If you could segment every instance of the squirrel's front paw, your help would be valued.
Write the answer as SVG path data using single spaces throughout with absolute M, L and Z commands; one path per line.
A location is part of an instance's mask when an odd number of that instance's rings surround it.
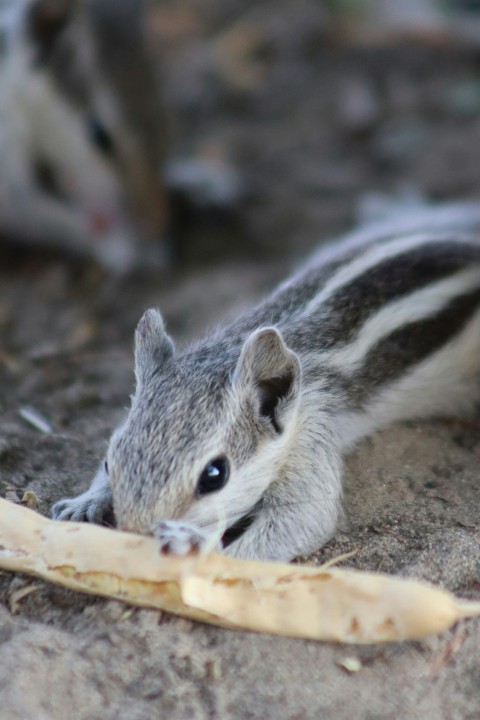
M 211 537 L 209 537 L 196 527 L 179 521 L 172 521 L 167 520 L 159 522 L 154 531 L 155 537 L 159 545 L 160 552 L 163 554 L 184 555 L 191 554 L 197 554 L 203 550 L 210 549 Z
M 87 492 L 77 497 L 62 499 L 53 505 L 52 510 L 52 517 L 57 520 L 82 522 L 85 521 L 100 524 L 114 525 L 113 507 L 111 495 L 107 494 L 97 495 Z

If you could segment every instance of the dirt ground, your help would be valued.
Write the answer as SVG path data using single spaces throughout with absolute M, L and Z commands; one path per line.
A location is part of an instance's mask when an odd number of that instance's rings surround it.
M 202 10 L 193 2 L 165 3 L 157 19 L 164 57 L 166 92 L 174 120 L 174 153 L 226 158 L 239 169 L 246 192 L 236 217 L 195 220 L 175 238 L 182 259 L 166 276 L 113 280 L 93 265 L 74 265 L 60 256 L 35 254 L 4 245 L 0 249 L 0 492 L 12 499 L 34 490 L 46 515 L 53 501 L 86 488 L 111 432 L 124 413 L 133 384 L 131 345 L 134 326 L 145 307 L 160 306 L 175 337 L 183 342 L 252 303 L 312 246 L 354 224 L 358 207 L 378 194 L 421 196 L 435 200 L 480 196 L 480 50 L 435 36 L 360 46 L 333 32 L 318 2 L 204 2 Z M 440 636 L 421 642 L 372 647 L 339 646 L 228 631 L 73 593 L 26 577 L 0 573 L 0 720 L 135 720 L 203 718 L 250 719 L 472 720 L 480 717 L 480 621 L 469 621 Z M 334 540 L 310 559 L 315 563 L 358 547 L 348 566 L 426 578 L 468 598 L 480 597 L 480 544 L 479 423 L 451 420 L 394 427 L 364 443 L 348 461 L 345 523 Z M 33 408 L 49 421 L 53 432 L 44 434 L 24 420 L 24 408 Z M 351 656 L 361 660 L 360 671 L 349 674 L 340 663 Z M 17 591 L 33 585 L 32 592 L 16 602 Z

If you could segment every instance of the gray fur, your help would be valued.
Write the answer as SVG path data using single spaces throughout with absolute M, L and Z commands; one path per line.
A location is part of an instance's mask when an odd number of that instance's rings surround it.
M 141 387 L 145 386 L 155 373 L 165 362 L 173 357 L 175 351 L 173 342 L 166 332 L 162 318 L 159 312 L 153 309 L 151 309 L 145 312 L 136 329 L 135 336 L 135 372 L 137 384 L 137 392 L 139 392 Z
M 334 246 L 322 249 L 299 273 L 279 287 L 262 305 L 233 323 L 176 355 L 157 312 L 147 311 L 136 333 L 137 390 L 125 423 L 113 434 L 107 456 L 115 514 L 119 527 L 143 533 L 155 532 L 163 551 L 186 552 L 189 548 L 216 547 L 225 531 L 245 522 L 248 526 L 225 550 L 237 556 L 284 560 L 315 550 L 333 535 L 341 507 L 342 454 L 374 430 L 395 421 L 471 411 L 480 398 L 480 209 L 467 206 L 423 212 L 417 220 L 419 231 L 411 218 L 362 230 Z M 231 467 L 230 479 L 222 489 L 199 498 L 197 491 L 198 480 L 206 465 L 217 457 L 227 457 Z M 98 476 L 89 494 L 54 506 L 54 516 L 66 519 L 90 513 L 94 494 L 105 498 L 106 477 L 99 486 Z M 190 526 L 191 544 L 185 541 Z

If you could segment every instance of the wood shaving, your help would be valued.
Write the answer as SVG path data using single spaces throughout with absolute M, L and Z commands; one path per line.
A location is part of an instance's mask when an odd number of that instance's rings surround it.
M 359 672 L 362 668 L 362 664 L 359 658 L 353 657 L 345 657 L 337 662 L 338 666 L 350 673 L 354 673 Z
M 27 585 L 11 593 L 8 599 L 11 613 L 15 615 L 18 611 L 20 606 L 20 601 L 32 593 L 36 591 L 41 588 L 41 584 L 37 583 L 35 584 Z

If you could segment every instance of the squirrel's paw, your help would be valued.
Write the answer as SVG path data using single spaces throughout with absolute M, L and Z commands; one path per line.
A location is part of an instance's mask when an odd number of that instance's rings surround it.
M 211 538 L 195 527 L 184 522 L 164 520 L 158 523 L 155 528 L 154 534 L 162 554 L 185 555 L 192 553 L 198 553 L 204 550 L 210 549 Z
M 84 521 L 101 524 L 113 525 L 113 507 L 111 495 L 106 493 L 93 493 L 88 491 L 74 498 L 66 498 L 59 501 L 52 506 L 52 517 L 57 520 L 82 522 L 80 521 Z

